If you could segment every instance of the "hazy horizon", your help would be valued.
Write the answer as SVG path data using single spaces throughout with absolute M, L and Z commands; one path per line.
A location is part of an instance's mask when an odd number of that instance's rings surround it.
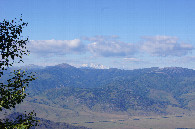
M 42 66 L 42 65 L 31 64 L 27 64 L 12 66 L 15 68 L 26 68 L 24 67 L 33 68 L 37 68 L 35 67 L 40 68 L 52 67 L 61 65 L 66 64 L 67 64 L 76 68 L 86 68 L 101 69 L 114 69 L 129 70 L 144 69 L 157 68 L 161 69 L 170 68 L 177 68 L 190 69 L 195 70 L 195 69 L 191 68 L 183 67 L 172 66 L 164 67 L 149 67 L 137 68 L 133 69 L 123 68 L 111 67 L 107 67 L 103 65 L 99 64 L 92 64 L 84 65 L 86 64 L 82 65 L 78 65 L 70 64 L 64 62 L 64 63 L 55 64 Z

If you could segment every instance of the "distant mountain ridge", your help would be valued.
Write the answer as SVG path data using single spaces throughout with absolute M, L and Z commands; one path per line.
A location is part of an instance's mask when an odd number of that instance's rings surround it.
M 195 71 L 191 69 L 177 67 L 157 68 L 158 67 L 140 69 L 130 70 L 123 70 L 114 68 L 106 69 L 83 68 L 77 68 L 68 64 L 64 63 L 59 65 L 53 66 L 49 66 L 43 69 L 39 70 L 35 70 L 39 79 L 43 78 L 47 80 L 46 77 L 52 79 L 47 81 L 53 81 L 53 86 L 48 86 L 51 88 L 57 87 L 60 85 L 75 87 L 86 88 L 100 87 L 101 86 L 108 82 L 119 79 L 135 78 L 135 77 L 144 75 L 145 74 L 152 74 L 150 73 L 157 74 L 166 74 L 170 76 L 186 76 L 190 76 L 195 77 Z M 55 80 L 59 80 L 57 84 Z M 75 81 L 70 81 L 70 80 L 74 80 Z
M 90 123 L 90 121 L 83 121 L 83 117 L 86 118 L 86 114 L 92 118 L 96 118 L 98 113 L 119 114 L 126 114 L 130 116 L 142 115 L 146 116 L 153 115 L 190 114 L 191 111 L 195 111 L 195 70 L 191 69 L 176 67 L 172 67 L 160 68 L 156 67 L 130 70 L 123 70 L 115 68 L 105 69 L 77 68 L 68 64 L 61 64 L 59 65 L 46 67 L 42 69 L 29 69 L 29 72 L 35 73 L 37 78 L 36 80 L 30 83 L 30 87 L 26 89 L 28 93 L 30 93 L 24 104 L 16 111 L 27 110 L 34 110 L 40 114 L 39 118 L 44 118 L 55 121 L 65 120 L 69 121 L 69 118 L 74 119 L 69 122 L 77 125 L 81 121 Z M 74 121 L 76 117 L 80 119 L 78 121 Z
M 141 111 L 142 110 L 146 111 L 166 113 L 167 104 L 168 105 L 175 107 L 186 109 L 194 109 L 192 105 L 195 105 L 194 100 L 189 97 L 195 93 L 195 70 L 185 68 L 175 67 L 158 68 L 158 67 L 130 70 L 123 70 L 114 68 L 106 69 L 89 69 L 77 68 L 66 63 L 53 66 L 49 66 L 42 69 L 33 68 L 28 70 L 36 74 L 37 79 L 31 83 L 31 86 L 26 90 L 32 95 L 37 96 L 41 95 L 52 101 L 58 102 L 56 99 L 60 97 L 65 97 L 65 100 L 73 97 L 78 100 L 78 105 L 85 105 L 92 110 L 119 111 L 126 111 L 130 109 L 135 109 L 139 107 Z M 66 107 L 71 108 L 68 102 L 63 106 Z M 160 109 L 153 106 L 157 104 Z M 109 107 L 105 107 L 106 104 L 109 104 Z M 95 108 L 98 106 L 99 104 L 99 108 Z
M 175 107 L 186 109 L 194 109 L 189 106 L 194 104 L 194 101 L 188 99 L 188 94 L 195 93 L 195 70 L 185 68 L 175 67 L 158 68 L 156 67 L 140 69 L 130 70 L 123 70 L 114 68 L 106 69 L 89 69 L 77 68 L 65 63 L 59 65 L 47 67 L 43 69 L 36 69 L 31 72 L 36 72 L 37 80 L 31 83 L 31 86 L 28 91 L 32 94 L 37 95 L 42 95 L 46 97 L 54 102 L 59 102 L 56 99 L 65 97 L 65 100 L 73 97 L 78 100 L 76 105 L 85 105 L 92 110 L 119 111 L 127 111 L 131 109 L 137 110 L 138 109 L 149 112 L 167 113 L 166 109 L 168 108 L 168 105 Z M 64 106 L 65 108 L 72 108 L 67 102 Z M 105 107 L 106 104 L 109 104 L 109 107 Z M 61 104 L 61 100 L 59 104 L 63 107 Z M 155 104 L 158 108 L 154 107 Z M 100 108 L 95 108 L 98 106 Z

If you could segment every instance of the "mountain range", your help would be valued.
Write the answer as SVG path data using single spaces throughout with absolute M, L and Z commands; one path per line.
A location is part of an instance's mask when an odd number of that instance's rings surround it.
M 43 68 L 34 67 L 32 68 L 28 68 L 29 72 L 35 73 L 37 79 L 30 83 L 30 87 L 26 88 L 29 95 L 25 100 L 26 101 L 14 110 L 18 112 L 22 110 L 35 110 L 40 118 L 46 118 L 58 122 L 79 123 L 87 116 L 83 114 L 88 114 L 88 117 L 97 117 L 97 113 L 121 114 L 131 116 L 135 116 L 166 115 L 175 115 L 188 114 L 195 111 L 195 70 L 178 67 L 172 67 L 160 68 L 156 67 L 131 70 L 123 70 L 115 68 L 105 69 L 83 68 L 77 68 L 68 64 L 62 64 L 54 66 L 50 66 Z M 79 120 L 75 121 L 78 117 Z
M 114 68 L 108 69 L 89 69 L 77 68 L 67 64 L 61 64 L 54 66 L 50 66 L 43 69 L 31 69 L 31 73 L 32 72 L 36 73 L 37 80 L 31 83 L 31 86 L 28 91 L 35 95 L 39 95 L 45 96 L 50 100 L 56 101 L 60 97 L 66 97 L 67 100 L 70 97 L 75 97 L 75 99 L 78 99 L 78 103 L 83 105 L 87 105 L 89 109 L 94 109 L 97 105 L 101 105 L 99 110 L 107 110 L 126 111 L 129 109 L 142 110 L 162 113 L 166 113 L 165 109 L 169 106 L 192 110 L 193 109 L 194 100 L 192 99 L 195 93 L 195 70 L 184 68 L 177 67 L 157 68 L 157 67 L 141 69 L 131 70 L 123 70 Z M 110 104 L 108 105 L 105 109 L 105 104 Z M 65 107 L 68 107 L 68 104 L 65 104 Z

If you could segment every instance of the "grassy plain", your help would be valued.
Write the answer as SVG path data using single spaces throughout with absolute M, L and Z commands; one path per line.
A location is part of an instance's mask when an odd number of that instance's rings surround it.
M 61 107 L 54 106 L 50 106 L 43 104 L 29 103 L 31 102 L 26 101 L 19 106 L 14 110 L 17 112 L 25 111 L 29 112 L 33 110 L 37 113 L 37 117 L 38 117 L 50 120 L 57 122 L 65 122 L 74 125 L 84 126 L 95 129 L 151 129 L 149 128 L 156 129 L 165 129 L 186 128 L 195 128 L 195 112 L 187 112 L 183 114 L 181 113 L 176 113 L 172 115 L 155 115 L 145 116 L 141 115 L 137 116 L 131 116 L 124 112 L 109 113 L 99 112 L 94 112 L 83 106 L 82 108 L 73 110 L 61 108 Z

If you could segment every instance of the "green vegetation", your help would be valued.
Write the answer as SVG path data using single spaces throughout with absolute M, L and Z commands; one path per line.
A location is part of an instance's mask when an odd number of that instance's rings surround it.
M 26 44 L 28 41 L 28 39 L 22 39 L 21 36 L 22 30 L 24 26 L 27 26 L 27 23 L 22 22 L 22 16 L 18 22 L 17 23 L 16 19 L 10 22 L 6 20 L 0 23 L 0 50 L 1 54 L 0 67 L 0 79 L 3 75 L 7 69 L 8 68 L 12 66 L 18 58 L 20 63 L 22 60 L 23 55 L 27 55 L 29 52 L 26 48 Z M 16 105 L 21 103 L 26 96 L 26 93 L 24 93 L 25 89 L 29 86 L 29 82 L 33 80 L 35 80 L 34 75 L 30 75 L 25 72 L 26 71 L 18 70 L 14 70 L 10 76 L 9 76 L 4 83 L 1 78 L 0 86 L 0 111 L 1 113 L 7 109 L 10 109 L 15 108 Z M 31 113 L 20 116 L 13 120 L 8 119 L 8 118 L 4 119 L 0 119 L 0 128 L 12 129 L 15 128 L 29 128 L 35 125 L 36 125 L 36 120 L 33 119 L 34 115 L 35 115 L 33 111 Z

